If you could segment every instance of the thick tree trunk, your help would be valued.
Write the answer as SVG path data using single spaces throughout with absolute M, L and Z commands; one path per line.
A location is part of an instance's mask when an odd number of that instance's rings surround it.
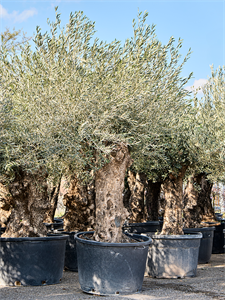
M 76 176 L 71 179 L 70 186 L 68 192 L 64 196 L 63 203 L 66 207 L 66 213 L 64 217 L 64 231 L 86 231 L 94 228 L 95 218 L 95 191 L 94 180 L 88 184 L 83 184 L 78 180 Z
M 199 197 L 199 202 L 201 210 L 202 220 L 202 222 L 215 222 L 215 216 L 214 209 L 212 205 L 211 199 L 210 197 L 213 185 L 207 178 L 206 174 L 205 173 L 202 177 L 201 182 L 201 191 Z
M 128 186 L 124 191 L 123 196 L 123 203 L 125 208 L 129 211 L 129 206 L 130 208 L 129 204 L 130 202 L 131 192 Z
M 9 190 L 12 197 L 12 210 L 6 230 L 2 237 L 35 237 L 44 236 L 48 233 L 46 227 L 43 222 L 46 217 L 46 212 L 50 206 L 47 190 L 47 173 L 41 169 L 35 173 L 31 174 L 21 170 L 16 173 L 14 181 L 9 185 Z
M 128 183 L 131 194 L 130 196 L 129 205 L 130 218 L 129 222 L 132 223 L 140 223 L 146 221 L 144 199 L 144 194 L 147 182 L 147 178 L 145 174 L 143 173 L 137 173 L 130 171 L 128 171 Z
M 201 179 L 201 175 L 192 175 L 188 180 L 184 192 L 184 207 L 183 211 L 184 219 L 184 227 L 187 228 L 198 228 L 201 222 L 200 212 L 201 210 L 198 204 L 199 193 L 198 189 Z
M 125 221 L 128 216 L 128 212 L 124 206 L 123 202 L 124 180 L 127 168 L 132 164 L 132 161 L 129 153 L 128 148 L 125 144 L 121 143 L 117 147 L 111 154 L 111 161 L 96 172 L 95 176 L 96 198 L 96 225 L 94 239 L 97 241 L 112 242 L 118 243 L 123 241 L 122 227 Z
M 183 198 L 183 179 L 185 175 L 185 172 L 187 168 L 186 166 L 183 166 L 180 171 L 177 177 L 172 174 L 170 174 L 164 182 L 163 184 L 164 188 L 165 200 L 165 206 L 164 219 L 163 226 L 161 234 L 164 235 L 172 234 L 173 235 L 179 235 L 183 234 L 183 222 L 182 218 Z
M 196 175 L 192 175 L 188 180 L 184 193 L 184 211 L 183 209 L 185 226 L 187 228 L 196 228 L 200 226 L 201 222 L 211 222 L 215 221 L 214 209 L 213 209 L 210 196 L 213 184 L 208 181 L 205 174 L 203 173 Z
M 45 222 L 48 223 L 54 223 L 54 219 L 55 213 L 57 207 L 59 194 L 60 190 L 61 182 L 61 178 L 60 176 L 60 180 L 57 186 L 53 186 L 50 197 L 50 204 L 51 206 L 48 212 L 47 211 L 47 216 Z
M 161 182 L 153 182 L 152 180 L 148 180 L 147 188 L 146 193 L 146 200 L 147 216 L 147 220 L 150 221 L 158 221 L 159 202 L 160 198 L 161 184 Z
M 0 227 L 6 227 L 11 213 L 12 203 L 12 198 L 10 195 L 8 188 L 5 186 L 0 182 Z

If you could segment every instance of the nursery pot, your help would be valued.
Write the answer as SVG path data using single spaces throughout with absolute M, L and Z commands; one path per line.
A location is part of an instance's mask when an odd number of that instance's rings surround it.
M 0 238 L 0 285 L 32 285 L 30 286 L 55 284 L 60 282 L 63 274 L 65 249 L 67 237 L 66 235 L 51 235 L 53 236 L 41 237 Z
M 214 236 L 213 239 L 212 254 L 217 254 L 224 253 L 224 242 L 223 229 L 225 229 L 225 219 L 221 219 L 221 220 L 220 224 L 215 226 Z
M 77 247 L 78 267 L 79 282 L 82 290 L 85 292 L 92 294 L 105 295 L 115 295 L 135 293 L 141 291 L 145 269 L 147 256 L 149 245 L 152 241 L 150 237 L 138 235 L 127 235 L 139 241 L 135 242 L 125 243 L 114 243 L 98 242 L 90 239 L 88 240 L 81 237 L 84 235 L 89 234 L 93 235 L 93 232 L 80 232 L 75 235 L 76 243 Z
M 124 232 L 133 233 L 141 234 L 142 233 L 150 233 L 150 232 L 154 233 L 161 230 L 160 222 L 158 221 L 147 221 L 149 222 L 137 223 L 132 223 L 124 225 L 123 228 Z
M 183 229 L 184 233 L 189 234 L 189 233 L 200 232 L 202 233 L 202 238 L 200 243 L 199 254 L 198 263 L 200 264 L 204 264 L 209 262 L 211 257 L 212 251 L 213 239 L 215 227 L 204 227 L 202 228 L 185 228 Z
M 44 223 L 48 231 L 51 231 L 59 229 L 63 229 L 64 220 L 62 219 L 54 218 L 54 223 Z
M 5 232 L 6 228 L 7 227 L 0 227 L 0 236 Z
M 60 233 L 68 236 L 68 238 L 66 242 L 65 259 L 64 266 L 65 270 L 73 271 L 76 272 L 78 271 L 77 260 L 77 253 L 76 244 L 75 235 L 77 232 L 75 231 L 71 232 L 63 231 L 63 229 L 60 229 L 55 232 Z
M 151 236 L 153 241 L 151 247 L 149 247 L 147 262 L 146 267 L 146 275 L 157 278 L 177 278 L 192 277 L 196 276 L 197 267 L 198 261 L 198 257 L 200 242 L 202 235 L 201 233 L 192 233 L 194 234 L 176 235 L 155 235 Z
M 223 214 L 221 213 L 215 213 L 216 220 L 219 221 L 222 219 Z

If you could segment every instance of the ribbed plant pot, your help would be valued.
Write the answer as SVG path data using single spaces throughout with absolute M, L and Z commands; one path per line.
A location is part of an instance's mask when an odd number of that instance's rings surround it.
M 58 218 L 54 218 L 54 223 L 44 223 L 48 231 L 53 231 L 59 229 L 63 229 L 64 221 L 63 219 Z
M 149 246 L 152 241 L 150 237 L 138 235 L 131 235 L 136 239 L 137 239 L 141 242 L 126 243 L 107 243 L 94 241 L 81 238 L 84 234 L 93 234 L 93 232 L 80 232 L 75 235 L 77 248 L 78 268 L 79 282 L 82 290 L 87 293 L 101 295 L 114 295 L 129 294 L 141 291 L 145 269 L 148 250 Z
M 153 235 L 152 238 L 153 241 L 151 247 L 149 247 L 147 262 L 146 267 L 146 275 L 157 278 L 177 278 L 192 277 L 196 276 L 197 267 L 198 261 L 198 257 L 200 242 L 202 235 L 201 233 L 193 233 L 195 234 L 175 235 Z
M 7 227 L 0 227 L 0 236 L 5 232 L 6 228 Z
M 223 214 L 221 213 L 215 213 L 216 220 L 219 221 L 222 219 Z
M 197 232 L 201 232 L 202 234 L 202 238 L 200 244 L 199 252 L 199 256 L 198 263 L 200 264 L 204 264 L 209 262 L 211 257 L 212 252 L 213 240 L 214 233 L 215 227 L 204 227 L 202 228 L 185 228 L 183 229 L 184 233 L 189 234 Z
M 225 219 L 221 219 L 220 222 L 220 224 L 215 226 L 214 236 L 213 239 L 212 254 L 219 254 L 224 253 L 224 236 L 223 231 L 225 228 Z
M 64 266 L 65 270 L 76 272 L 78 271 L 77 258 L 77 253 L 76 244 L 75 235 L 77 232 L 78 231 L 69 232 L 62 230 L 64 229 L 60 229 L 55 232 L 68 236 L 68 238 L 66 242 L 65 259 Z
M 9 286 L 15 285 L 17 286 L 22 285 L 26 286 L 27 285 L 34 286 L 55 284 L 60 282 L 63 274 L 65 250 L 67 237 L 66 235 L 54 235 L 45 237 L 7 238 L 0 238 L 0 285 Z
M 148 233 L 152 232 L 153 233 L 161 231 L 161 226 L 159 221 L 147 221 L 149 222 L 137 223 L 130 223 L 123 226 L 123 228 L 124 232 L 133 233 L 141 234 L 142 233 Z

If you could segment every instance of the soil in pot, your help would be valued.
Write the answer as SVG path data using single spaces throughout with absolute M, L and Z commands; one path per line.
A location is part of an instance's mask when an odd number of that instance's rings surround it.
M 17 285 L 15 286 L 24 285 L 29 285 L 33 286 L 40 285 L 46 285 L 60 283 L 63 274 L 65 250 L 67 237 L 66 235 L 51 235 L 53 236 L 41 237 L 11 238 L 0 238 L 0 252 L 1 256 L 0 265 L 0 285 Z
M 199 254 L 198 263 L 200 264 L 204 264 L 209 262 L 211 257 L 212 252 L 213 240 L 214 233 L 215 227 L 205 227 L 201 228 L 185 228 L 183 229 L 184 233 L 189 234 L 191 234 L 197 232 L 201 232 L 202 234 L 202 238 L 200 244 L 199 250 Z
M 201 233 L 192 233 L 194 234 L 176 235 L 151 235 L 153 241 L 151 247 L 149 247 L 147 262 L 146 267 L 146 275 L 157 278 L 177 278 L 192 277 L 196 276 L 196 273 L 198 261 L 198 257 L 200 242 L 202 235 Z
M 148 250 L 149 246 L 152 241 L 150 237 L 132 234 L 132 238 L 136 240 L 129 243 L 116 243 L 100 242 L 83 238 L 84 234 L 88 237 L 93 235 L 94 232 L 80 232 L 75 235 L 76 243 L 77 247 L 78 267 L 79 280 L 82 291 L 92 294 L 103 295 L 115 295 L 135 293 L 141 291 L 145 269 Z

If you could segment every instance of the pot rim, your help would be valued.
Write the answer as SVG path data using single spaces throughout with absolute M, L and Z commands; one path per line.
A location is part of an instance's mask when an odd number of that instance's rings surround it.
M 160 239 L 171 240 L 173 239 L 180 240 L 178 239 L 182 240 L 199 239 L 201 239 L 203 236 L 201 232 L 194 232 L 190 234 L 188 233 L 189 234 L 179 235 L 151 235 L 152 239 Z
M 0 243 L 3 242 L 35 242 L 44 241 L 61 240 L 68 239 L 68 235 L 58 234 L 52 234 L 52 235 L 40 237 L 0 237 Z
M 84 244 L 91 244 L 96 246 L 105 247 L 134 247 L 149 246 L 152 242 L 152 238 L 150 237 L 137 234 L 125 234 L 129 236 L 143 239 L 143 241 L 142 242 L 130 243 L 116 243 L 102 242 L 91 240 L 81 239 L 79 236 L 86 233 L 94 233 L 94 231 L 86 231 L 84 232 L 79 232 L 75 234 L 75 240 Z
M 183 228 L 183 230 L 186 230 L 196 232 L 197 231 L 198 233 L 198 229 L 200 231 L 214 231 L 216 229 L 213 225 L 212 227 L 208 226 L 210 227 L 206 227 L 192 228 Z
M 78 229 L 77 231 L 66 231 L 63 229 L 57 229 L 53 231 L 55 232 L 53 233 L 60 234 L 67 234 L 68 235 L 69 234 L 70 235 L 78 233 Z

